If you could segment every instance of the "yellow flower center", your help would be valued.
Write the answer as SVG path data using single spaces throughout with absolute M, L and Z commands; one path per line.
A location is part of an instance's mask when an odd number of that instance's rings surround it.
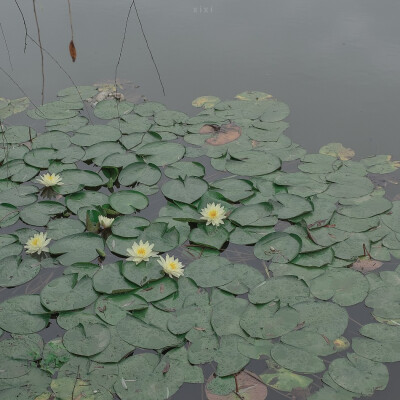
M 51 182 L 52 180 L 53 182 L 54 178 L 53 176 L 49 176 L 48 178 Z
M 211 210 L 209 213 L 209 217 L 211 218 L 215 218 L 217 215 L 217 211 L 215 210 Z
M 174 270 L 175 269 L 177 268 L 177 264 L 174 262 L 170 262 L 169 265 L 170 268 Z
M 32 244 L 33 245 L 35 246 L 38 245 L 38 238 L 34 238 L 36 239 L 33 239 Z
M 146 249 L 142 248 L 144 247 L 139 247 L 141 248 L 138 248 L 137 253 L 138 255 L 143 256 L 146 254 Z

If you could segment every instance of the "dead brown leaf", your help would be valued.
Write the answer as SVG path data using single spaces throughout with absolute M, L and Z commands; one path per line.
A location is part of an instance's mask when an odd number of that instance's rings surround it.
M 364 273 L 364 274 L 377 269 L 381 267 L 383 264 L 382 262 L 375 260 L 366 258 L 364 259 L 359 259 L 350 267 L 353 269 L 361 272 Z
M 238 400 L 238 398 L 249 400 L 264 400 L 267 398 L 268 392 L 267 386 L 255 375 L 246 371 L 242 371 L 236 375 L 236 379 L 238 391 L 237 394 L 233 392 L 227 395 L 216 395 L 207 390 L 207 386 L 206 385 L 205 392 L 208 400 Z M 207 385 L 214 377 L 212 374 L 207 381 Z
M 219 131 L 219 126 L 215 125 L 204 125 L 204 126 L 200 128 L 199 133 L 202 134 L 213 134 Z
M 69 44 L 69 51 L 73 62 L 77 61 L 76 60 L 77 54 L 75 46 L 73 40 L 71 40 Z
M 206 143 L 211 144 L 209 145 L 217 146 L 226 144 L 238 139 L 241 135 L 242 131 L 240 127 L 234 124 L 225 124 L 227 125 L 222 125 L 216 135 L 206 140 Z

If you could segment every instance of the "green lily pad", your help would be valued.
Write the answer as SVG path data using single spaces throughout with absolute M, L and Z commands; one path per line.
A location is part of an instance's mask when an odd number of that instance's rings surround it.
M 79 324 L 66 332 L 63 337 L 63 344 L 70 353 L 87 357 L 97 354 L 104 350 L 108 345 L 110 341 L 110 333 L 107 327 L 101 324 L 92 324 L 88 323 L 86 324 Z
M 189 238 L 191 242 L 208 247 L 219 249 L 223 246 L 223 244 L 227 241 L 229 237 L 229 233 L 222 227 L 215 227 L 210 225 L 208 226 L 202 226 L 198 228 L 193 229 L 190 233 Z
M 185 153 L 185 147 L 180 144 L 161 141 L 157 142 L 149 143 L 137 150 L 137 154 L 142 157 L 145 162 L 154 164 L 158 166 L 162 166 L 174 163 L 182 159 Z
M 137 287 L 136 285 L 126 280 L 121 273 L 122 261 L 111 264 L 106 265 L 93 276 L 93 287 L 97 292 L 102 293 L 110 294 L 121 293 L 131 291 Z
M 141 210 L 147 207 L 148 203 L 148 198 L 141 193 L 133 190 L 124 190 L 115 193 L 111 195 L 109 199 L 110 203 L 114 210 L 122 214 L 131 214 L 137 210 Z
M 297 235 L 280 232 L 274 232 L 265 236 L 256 243 L 254 247 L 254 254 L 257 258 L 268 261 L 272 260 L 273 262 L 284 263 L 288 263 L 296 257 L 300 251 L 301 245 L 301 239 Z
M 341 358 L 333 360 L 329 367 L 329 374 L 333 381 L 343 388 L 352 392 L 367 396 L 372 395 L 375 390 L 384 390 L 389 380 L 389 374 L 386 366 L 380 363 L 369 360 L 352 353 L 345 358 Z
M 160 329 L 147 324 L 132 316 L 128 316 L 117 324 L 117 328 L 119 335 L 124 341 L 137 347 L 152 349 L 160 349 L 168 347 L 174 347 L 180 344 L 181 340 L 177 337 L 169 332 Z
M 326 367 L 323 361 L 319 357 L 304 350 L 291 346 L 284 344 L 275 344 L 271 351 L 271 355 L 275 362 L 276 362 L 281 366 L 292 371 L 304 373 L 318 373 L 324 371 Z
M 170 199 L 173 200 L 189 204 L 200 198 L 203 194 L 207 191 L 208 185 L 205 181 L 199 178 L 191 177 L 187 177 L 184 181 L 176 180 L 171 180 L 167 182 L 163 185 L 161 189 L 164 195 Z
M 71 265 L 77 262 L 89 262 L 99 256 L 98 250 L 104 251 L 104 240 L 98 236 L 92 233 L 80 233 L 67 236 L 55 242 L 50 245 L 50 253 L 54 255 L 59 255 L 57 259 L 62 265 Z
M 4 140 L 5 138 L 6 143 L 11 144 L 18 144 L 27 142 L 31 141 L 37 136 L 36 131 L 31 128 L 27 126 L 12 126 L 5 130 L 3 134 Z
M 11 333 L 28 334 L 40 331 L 46 327 L 49 321 L 50 316 L 48 310 L 43 307 L 40 301 L 40 297 L 37 295 L 22 295 L 24 296 L 19 296 L 8 299 L 2 302 L 0 308 L 0 328 Z
M 117 129 L 110 126 L 102 125 L 90 125 L 79 128 L 76 132 L 71 138 L 72 143 L 78 146 L 89 146 L 93 145 L 97 143 L 109 141 L 110 142 L 118 140 L 121 136 L 121 133 Z
M 369 290 L 369 285 L 368 281 L 362 273 L 349 269 L 332 269 L 317 277 L 311 281 L 310 286 L 311 293 L 316 297 L 322 300 L 327 300 L 331 299 L 338 304 L 342 306 L 349 306 L 357 304 L 363 301 L 367 295 Z
M 27 224 L 38 226 L 45 226 L 49 222 L 51 217 L 64 212 L 66 208 L 61 204 L 57 202 L 51 201 L 42 201 L 25 207 L 20 213 L 20 218 Z
M 269 304 L 261 305 L 254 305 L 250 304 L 244 313 L 240 322 L 240 326 L 253 338 L 268 339 L 272 339 L 294 330 L 300 321 L 300 314 L 295 310 L 288 307 L 278 308 L 274 302 Z
M 0 287 L 12 287 L 21 285 L 33 279 L 39 272 L 41 267 L 40 262 L 32 258 L 22 260 L 16 256 L 10 256 L 0 260 Z
M 94 110 L 95 116 L 99 118 L 109 120 L 107 119 L 119 118 L 123 115 L 130 113 L 133 110 L 134 106 L 132 103 L 125 101 L 121 101 L 114 99 L 106 99 L 98 102 Z
M 132 185 L 135 183 L 142 183 L 150 186 L 155 184 L 159 181 L 161 177 L 161 173 L 158 167 L 152 164 L 148 164 L 141 162 L 137 162 L 128 165 L 122 169 L 119 175 L 118 179 L 121 185 L 128 186 Z
M 45 286 L 41 292 L 40 296 L 42 304 L 51 311 L 66 311 L 73 310 L 85 307 L 92 303 L 97 299 L 98 295 L 94 290 L 92 284 L 92 280 L 88 277 L 84 277 L 78 281 L 76 273 L 75 275 L 67 275 L 55 279 Z
M 265 304 L 274 301 L 279 301 L 281 305 L 290 304 L 288 305 L 295 304 L 308 299 L 310 296 L 310 291 L 305 283 L 295 277 L 287 276 L 281 276 L 283 277 L 272 278 L 265 281 L 252 288 L 249 293 L 249 301 L 255 304 Z

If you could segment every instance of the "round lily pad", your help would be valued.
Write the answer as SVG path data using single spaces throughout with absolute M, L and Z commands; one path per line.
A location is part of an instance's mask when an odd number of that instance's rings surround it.
M 280 232 L 275 232 L 265 236 L 256 243 L 254 247 L 254 255 L 259 259 L 281 263 L 288 263 L 296 257 L 300 251 L 301 245 L 301 239 L 297 235 Z

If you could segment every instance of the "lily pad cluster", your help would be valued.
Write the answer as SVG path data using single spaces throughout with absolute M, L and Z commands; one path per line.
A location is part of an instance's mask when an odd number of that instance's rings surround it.
M 335 142 L 323 147 L 319 154 L 309 154 L 286 135 L 289 106 L 262 92 L 243 92 L 230 102 L 207 96 L 196 99 L 192 105 L 205 108 L 193 117 L 155 102 L 136 104 L 111 98 L 98 102 L 92 111 L 87 101 L 98 93 L 93 86 L 63 89 L 58 100 L 28 111 L 33 126 L 4 126 L 0 162 L 0 225 L 5 233 L 0 235 L 0 287 L 9 288 L 24 285 L 49 271 L 60 271 L 57 277 L 46 283 L 39 292 L 9 297 L 0 304 L 0 373 L 0 395 L 1 399 L 42 400 L 56 399 L 129 400 L 161 400 L 169 398 L 184 384 L 205 383 L 207 396 L 211 399 L 232 399 L 231 394 L 242 396 L 249 378 L 252 382 L 252 400 L 267 397 L 267 386 L 284 393 L 302 390 L 311 399 L 351 400 L 385 389 L 390 377 L 385 363 L 400 361 L 400 269 L 377 272 L 371 270 L 400 256 L 400 201 L 389 201 L 370 175 L 394 172 L 400 164 L 386 155 L 353 160 L 354 152 Z M 154 252 L 174 254 L 185 264 L 184 275 L 176 279 L 166 275 L 155 257 L 137 264 L 127 260 L 127 249 L 139 241 L 152 243 Z M 349 306 L 367 305 L 372 318 L 353 338 L 349 329 Z M 49 253 L 39 255 L 25 253 L 24 246 L 38 231 L 47 233 Z M 217 226 L 206 224 L 200 212 L 212 203 L 222 206 L 227 217 Z M 37 180 L 44 173 L 59 175 L 61 184 L 43 188 Z M 64 333 L 44 344 L 40 334 L 57 324 Z M 244 370 L 251 361 L 264 364 L 265 372 L 258 376 Z M 216 367 L 214 375 L 207 380 L 202 367 L 212 362 Z M 248 264 L 234 259 L 235 252 L 252 253 Z M 11 105 L 0 103 L 0 119 L 8 116 Z M 113 218 L 107 227 L 100 225 L 103 217 Z

